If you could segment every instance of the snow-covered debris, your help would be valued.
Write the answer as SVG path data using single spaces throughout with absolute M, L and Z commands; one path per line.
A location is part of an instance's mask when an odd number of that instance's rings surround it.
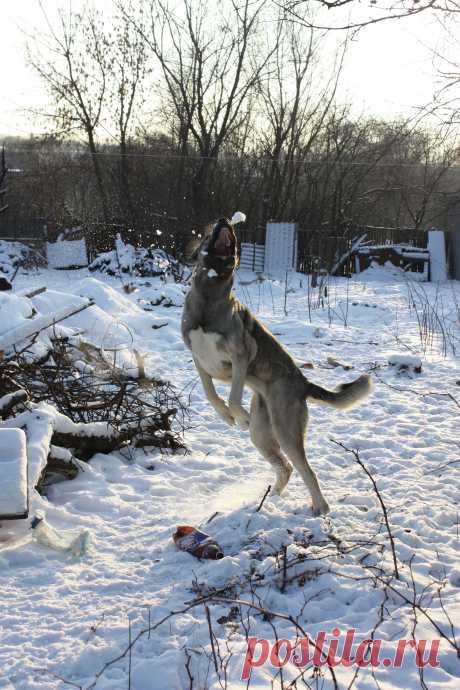
M 33 305 L 27 298 L 19 296 L 9 291 L 7 292 L 0 292 L 0 334 L 19 327 L 32 318 L 33 314 Z
M 421 373 L 422 369 L 422 361 L 419 356 L 403 354 L 396 353 L 392 353 L 388 355 L 388 362 L 390 366 L 395 367 L 399 371 L 412 371 L 416 373 Z
M 19 267 L 32 268 L 43 266 L 46 264 L 44 257 L 31 248 L 19 242 L 11 242 L 0 239 L 0 272 L 11 277 Z
M 91 303 L 86 300 L 80 300 L 79 305 L 68 305 L 50 313 L 40 315 L 36 315 L 32 318 L 26 319 L 22 319 L 22 322 L 13 328 L 0 332 L 0 351 L 7 351 L 27 340 L 31 340 L 37 335 L 50 328 L 59 322 L 64 320 L 71 315 L 88 307 Z M 5 305 L 5 299 L 2 306 L 7 314 L 10 310 L 11 304 L 8 304 L 8 298 Z M 16 297 L 12 294 L 12 298 Z
M 96 271 L 113 276 L 119 275 L 120 273 L 144 277 L 168 276 L 178 272 L 180 268 L 179 262 L 163 250 L 153 247 L 144 248 L 142 247 L 136 248 L 132 245 L 124 242 L 118 237 L 116 241 L 116 249 L 111 251 L 99 254 L 89 266 L 89 271 Z
M 69 315 L 78 313 L 90 305 L 90 301 L 68 293 L 60 293 L 60 299 L 53 302 L 48 295 L 44 296 L 46 289 L 33 290 L 33 298 L 27 297 L 24 289 L 16 294 L 11 291 L 5 292 L 0 292 L 0 350 L 4 355 L 18 347 L 23 348 L 28 345 L 27 351 L 31 358 L 43 356 L 52 349 L 50 338 L 63 333 L 68 335 L 74 332 L 61 325 L 63 320 L 67 319 Z
M 10 518 L 9 519 L 26 517 L 28 510 L 27 468 L 26 439 L 24 431 L 20 429 L 0 429 L 0 519 Z
M 132 329 L 152 329 L 155 320 L 122 293 L 91 277 L 74 283 L 75 294 L 49 289 L 21 290 L 17 295 L 11 291 L 0 295 L 0 430 L 11 435 L 19 429 L 27 429 L 28 493 L 36 504 L 38 486 L 41 491 L 53 477 L 49 474 L 50 460 L 53 472 L 72 479 L 77 472 L 72 453 L 85 461 L 98 452 L 110 452 L 129 443 L 150 446 L 167 447 L 172 450 L 182 447 L 178 430 L 172 430 L 171 424 L 181 404 L 169 385 L 146 371 L 145 358 L 134 348 L 133 330 L 119 319 L 122 315 L 131 321 Z M 65 326 L 49 326 L 64 318 Z M 81 306 L 89 307 L 85 316 Z M 99 305 L 91 303 L 93 297 Z
M 164 284 L 159 287 L 150 287 L 147 291 L 143 291 L 143 297 L 139 297 L 138 300 L 139 305 L 146 311 L 155 311 L 155 308 L 159 306 L 168 308 L 171 307 L 180 307 L 183 305 L 185 297 L 185 290 L 180 284 Z
M 42 474 L 46 467 L 54 426 L 53 413 L 49 410 L 34 410 L 31 412 L 27 411 L 0 423 L 0 430 L 15 429 L 23 427 L 27 429 L 27 453 L 28 483 L 30 493 L 34 490 Z
M 69 338 L 74 342 L 83 341 L 99 348 L 101 352 L 111 351 L 110 360 L 118 369 L 131 370 L 137 367 L 132 351 L 132 337 L 129 327 L 130 320 L 142 320 L 144 316 L 140 308 L 125 299 L 124 294 L 94 278 L 85 278 L 84 280 L 76 281 L 73 288 L 76 295 L 56 290 L 48 290 L 33 297 L 31 302 L 38 315 L 30 323 L 30 330 L 34 321 L 46 314 L 69 314 L 65 321 L 61 322 L 58 335 Z M 88 305 L 88 309 L 80 310 L 80 305 Z

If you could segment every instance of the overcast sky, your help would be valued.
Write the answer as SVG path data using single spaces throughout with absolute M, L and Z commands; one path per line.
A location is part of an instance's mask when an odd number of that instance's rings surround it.
M 441 32 L 435 20 L 428 13 L 402 21 L 392 21 L 365 28 L 351 44 L 340 89 L 340 98 L 352 101 L 356 114 L 365 113 L 386 117 L 393 117 L 399 114 L 407 115 L 413 112 L 414 107 L 430 103 L 435 87 L 435 78 L 430 48 L 439 47 Z M 2 0 L 0 14 L 0 134 L 14 134 L 25 135 L 37 131 L 31 115 L 22 111 L 27 108 L 38 108 L 46 103 L 46 96 L 38 79 L 26 65 L 25 54 L 26 33 L 33 33 L 37 27 L 43 27 L 43 19 L 37 0 Z M 54 10 L 62 4 L 62 0 L 42 0 L 47 10 Z M 110 4 L 110 0 L 95 0 L 96 6 L 102 8 Z

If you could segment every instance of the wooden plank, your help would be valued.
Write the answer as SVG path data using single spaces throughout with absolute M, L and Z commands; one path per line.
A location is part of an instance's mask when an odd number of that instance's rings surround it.
M 351 247 L 339 259 L 332 268 L 330 274 L 334 276 L 336 272 L 344 262 L 348 259 L 364 240 L 368 235 L 365 233 L 359 237 L 356 241 L 352 243 Z
M 33 289 L 26 288 L 26 289 L 15 292 L 14 294 L 19 296 L 29 298 L 29 299 L 44 293 L 47 289 L 46 285 L 41 287 Z

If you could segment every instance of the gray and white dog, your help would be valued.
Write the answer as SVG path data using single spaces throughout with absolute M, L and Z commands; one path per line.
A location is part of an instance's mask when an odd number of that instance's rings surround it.
M 353 382 L 340 385 L 335 391 L 330 391 L 307 380 L 289 354 L 277 340 L 232 293 L 234 274 L 237 264 L 237 244 L 234 229 L 230 221 L 224 218 L 217 222 L 195 250 L 192 259 L 196 262 L 190 290 L 186 297 L 182 319 L 182 335 L 186 346 L 190 349 L 207 398 L 218 414 L 230 425 L 236 424 L 249 430 L 252 442 L 274 469 L 277 477 L 272 492 L 280 494 L 288 482 L 294 465 L 311 493 L 314 515 L 328 513 L 329 506 L 321 491 L 317 478 L 306 458 L 304 440 L 308 418 L 306 400 L 312 400 L 341 409 L 349 409 L 370 393 L 372 387 L 370 378 L 364 374 Z M 216 392 L 213 379 L 231 384 L 228 404 Z M 243 388 L 246 384 L 253 392 L 249 414 L 242 405 Z

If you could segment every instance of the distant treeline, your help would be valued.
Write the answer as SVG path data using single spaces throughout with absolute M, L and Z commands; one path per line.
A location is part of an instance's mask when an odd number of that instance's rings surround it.
M 271 159 L 264 150 L 243 154 L 229 147 L 216 159 L 203 159 L 195 152 L 178 154 L 176 142 L 161 135 L 131 142 L 123 160 L 124 174 L 120 174 L 121 161 L 117 148 L 108 145 L 100 146 L 98 158 L 109 216 L 104 217 L 99 188 L 95 178 L 91 157 L 76 141 L 58 142 L 50 138 L 21 140 L 7 139 L 5 143 L 6 158 L 9 169 L 7 190 L 8 210 L 0 218 L 0 236 L 40 234 L 45 223 L 50 232 L 77 227 L 96 228 L 102 245 L 111 246 L 114 231 L 124 227 L 133 242 L 141 244 L 182 232 L 186 235 L 208 221 L 239 209 L 244 210 L 248 217 L 246 239 L 262 240 L 265 223 L 269 220 L 296 220 L 301 227 L 318 230 L 334 228 L 338 233 L 360 225 L 423 229 L 433 224 L 443 226 L 448 208 L 459 188 L 460 170 L 448 162 L 448 152 L 440 157 L 434 136 L 424 131 L 408 132 L 404 125 L 374 122 L 332 121 L 324 124 L 308 157 Z M 206 191 L 198 208 L 194 203 L 194 185 L 203 163 L 207 167 Z
M 302 228 L 332 228 L 338 233 L 359 225 L 423 228 L 432 223 L 442 225 L 453 194 L 458 190 L 457 149 L 444 127 L 428 129 L 421 118 L 394 122 L 354 116 L 351 107 L 338 102 L 337 95 L 349 39 L 308 25 L 308 3 L 300 3 L 296 21 L 290 21 L 280 5 L 262 0 L 178 1 L 132 0 L 114 3 L 110 17 L 89 4 L 79 13 L 69 8 L 47 18 L 45 34 L 30 40 L 28 60 L 49 94 L 49 106 L 40 120 L 49 135 L 25 140 L 6 139 L 9 209 L 0 220 L 1 234 L 40 228 L 46 218 L 49 226 L 98 228 L 98 243 L 108 244 L 116 228 L 129 229 L 136 241 L 188 233 L 214 218 L 242 209 L 248 215 L 247 234 L 261 242 L 267 220 L 297 221 Z

